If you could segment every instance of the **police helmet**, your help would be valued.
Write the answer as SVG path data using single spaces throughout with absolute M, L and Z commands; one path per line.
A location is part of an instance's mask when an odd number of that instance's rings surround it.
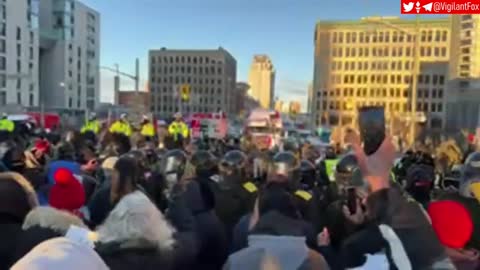
M 308 189 L 309 190 L 313 188 L 315 184 L 316 176 L 316 169 L 314 164 L 308 160 L 302 160 L 300 163 L 300 172 L 301 176 L 300 183 L 304 189 Z
M 194 153 L 190 160 L 192 164 L 195 168 L 196 173 L 209 172 L 216 169 L 217 165 L 217 161 L 216 158 L 211 152 L 203 150 L 201 150 Z
M 342 157 L 337 164 L 335 170 L 335 178 L 336 182 L 339 186 L 348 187 L 352 186 L 353 184 L 353 179 L 354 173 L 358 168 L 358 161 L 355 155 L 351 153 Z
M 340 159 L 340 160 L 336 166 L 336 173 L 341 174 L 347 174 L 352 175 L 353 171 L 358 167 L 358 161 L 355 155 L 353 154 L 348 154 L 344 156 Z
M 288 151 L 286 152 L 281 152 L 275 155 L 273 159 L 271 168 L 270 173 L 274 175 L 279 175 L 287 177 L 288 181 L 296 187 L 300 181 L 299 171 L 300 167 L 300 163 L 294 153 Z
M 285 140 L 283 144 L 283 151 L 287 152 L 288 151 L 292 152 L 294 153 L 298 151 L 299 147 L 298 143 L 293 140 L 288 139 L 290 140 Z
M 325 158 L 328 159 L 335 159 L 336 157 L 336 155 L 335 150 L 333 146 L 328 146 L 326 149 L 325 154 Z
M 171 150 L 164 154 L 162 158 L 162 171 L 163 175 L 166 175 L 175 173 L 180 176 L 183 175 L 185 168 L 187 160 L 187 157 L 185 153 L 181 150 L 175 149 L 176 150 Z
M 229 169 L 244 169 L 247 163 L 248 159 L 248 157 L 241 151 L 237 150 L 233 150 L 228 152 L 227 152 L 223 158 L 220 164 L 222 168 L 223 167 Z
M 137 164 L 142 171 L 146 170 L 148 167 L 148 161 L 145 154 L 142 151 L 138 150 L 133 150 L 129 152 L 123 155 L 123 156 L 128 157 L 136 161 L 137 163 Z
M 466 160 L 464 164 L 463 171 L 463 179 L 467 181 L 472 180 L 480 180 L 480 152 L 474 152 L 469 155 Z

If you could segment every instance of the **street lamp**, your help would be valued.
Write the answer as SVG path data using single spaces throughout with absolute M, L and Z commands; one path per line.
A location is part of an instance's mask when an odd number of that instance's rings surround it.
M 391 28 L 399 31 L 409 36 L 413 37 L 414 41 L 413 48 L 413 76 L 411 84 L 412 91 L 411 92 L 411 121 L 413 121 L 410 127 L 410 139 L 413 145 L 416 136 L 417 96 L 417 92 L 418 78 L 420 71 L 420 42 L 419 19 L 419 15 L 416 15 L 414 32 L 404 29 L 386 21 L 382 20 L 382 18 L 366 18 L 365 20 L 372 23 L 377 23 Z

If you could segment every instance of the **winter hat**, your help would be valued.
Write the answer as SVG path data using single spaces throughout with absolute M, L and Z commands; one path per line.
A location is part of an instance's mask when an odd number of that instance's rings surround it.
M 35 248 L 16 263 L 11 269 L 14 270 L 40 270 L 63 269 L 67 269 L 74 270 L 78 269 L 103 270 L 107 270 L 108 268 L 104 261 L 100 257 L 92 248 L 87 245 L 78 243 L 63 237 L 61 238 L 55 238 L 44 242 L 35 247 Z
M 470 239 L 473 232 L 473 222 L 470 214 L 461 203 L 453 201 L 445 200 L 443 201 L 438 201 L 430 203 L 428 210 L 429 215 L 431 219 L 433 228 L 442 244 L 447 247 L 456 249 L 463 248 Z
M 82 207 L 85 203 L 85 193 L 84 189 L 82 185 L 74 176 L 68 169 L 60 168 L 55 172 L 54 177 L 55 183 L 52 187 L 50 191 L 49 198 L 49 204 L 55 208 L 69 211 L 73 211 L 77 210 Z
M 0 214 L 4 215 L 8 215 L 21 223 L 29 212 L 39 204 L 34 189 L 29 181 L 27 180 L 21 175 L 17 173 L 10 172 L 8 173 L 0 173 Z

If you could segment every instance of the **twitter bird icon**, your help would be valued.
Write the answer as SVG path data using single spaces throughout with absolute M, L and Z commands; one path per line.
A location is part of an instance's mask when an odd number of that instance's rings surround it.
M 405 13 L 408 13 L 412 11 L 414 7 L 414 3 L 413 2 L 409 2 L 408 4 L 403 3 L 403 8 Z

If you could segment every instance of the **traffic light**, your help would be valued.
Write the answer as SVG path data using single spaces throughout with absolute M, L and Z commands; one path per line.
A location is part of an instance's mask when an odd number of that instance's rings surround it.
M 188 102 L 190 98 L 190 85 L 188 84 L 182 84 L 180 88 L 180 92 L 181 98 L 183 102 Z

